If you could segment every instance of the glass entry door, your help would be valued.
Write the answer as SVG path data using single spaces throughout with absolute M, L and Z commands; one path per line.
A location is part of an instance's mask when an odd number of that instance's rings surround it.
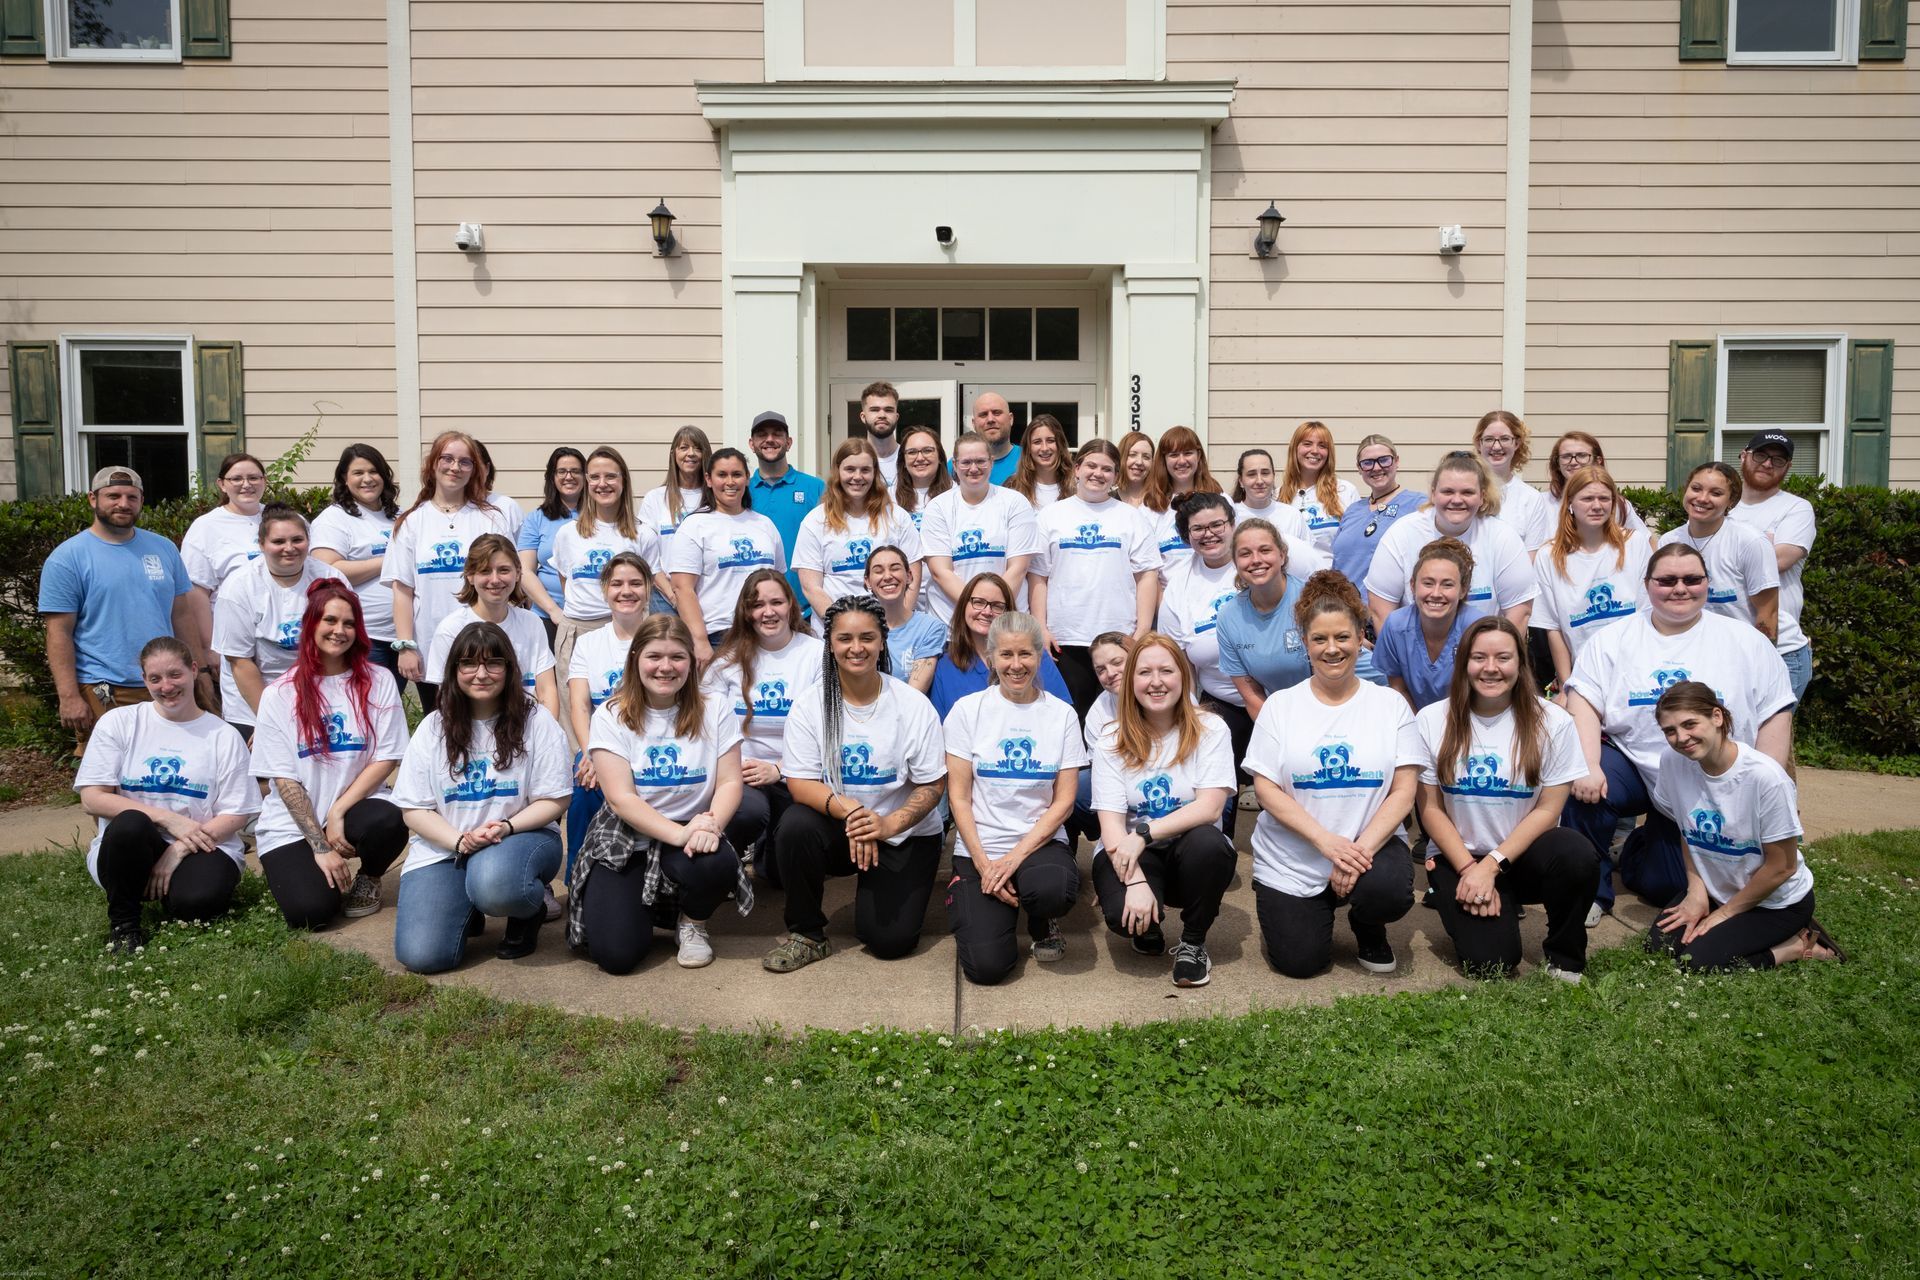
M 900 396 L 900 417 L 897 433 L 916 425 L 931 426 L 939 432 L 943 443 L 948 446 L 963 427 L 965 410 L 960 404 L 958 383 L 950 380 L 900 380 L 893 383 Z M 860 420 L 861 393 L 868 383 L 835 382 L 830 384 L 829 397 L 832 421 L 827 448 L 828 456 L 847 438 L 865 438 L 867 432 Z

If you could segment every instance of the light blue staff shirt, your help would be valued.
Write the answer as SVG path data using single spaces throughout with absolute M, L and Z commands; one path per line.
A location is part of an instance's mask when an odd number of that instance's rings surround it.
M 169 539 L 137 527 L 125 544 L 105 540 L 88 528 L 61 543 L 42 565 L 37 606 L 41 614 L 74 613 L 75 673 L 80 684 L 109 683 L 124 686 L 142 686 L 143 680 L 138 654 L 147 642 L 159 636 L 173 636 L 172 610 L 175 599 L 194 588 L 178 549 Z
M 539 507 L 535 507 L 524 519 L 516 539 L 516 550 L 535 550 L 538 578 L 552 599 L 561 603 L 564 595 L 564 585 L 552 564 L 553 541 L 559 529 L 577 518 L 577 511 L 569 511 L 565 517 L 558 519 L 548 518 Z M 536 615 L 544 619 L 550 617 L 540 607 L 529 602 L 529 606 Z
M 1310 669 L 1305 643 L 1293 617 L 1302 583 L 1288 576 L 1285 596 L 1274 610 L 1264 614 L 1254 606 L 1249 593 L 1244 590 L 1219 608 L 1215 621 L 1219 644 L 1219 665 L 1222 673 L 1230 679 L 1239 675 L 1253 679 L 1268 697 L 1309 677 Z

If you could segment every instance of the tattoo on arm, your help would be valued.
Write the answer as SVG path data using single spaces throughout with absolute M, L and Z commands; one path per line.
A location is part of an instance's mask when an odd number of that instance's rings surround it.
M 944 793 L 944 778 L 938 782 L 917 785 L 909 795 L 900 811 L 901 830 L 910 830 L 932 810 Z
M 313 813 L 310 799 L 302 786 L 296 779 L 274 778 L 273 783 L 290 816 L 303 833 L 310 844 L 323 848 L 330 847 L 330 843 L 321 824 L 317 821 Z

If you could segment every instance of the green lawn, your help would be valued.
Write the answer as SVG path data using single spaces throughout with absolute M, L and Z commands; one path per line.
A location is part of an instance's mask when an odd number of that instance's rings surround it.
M 162 929 L 145 955 L 119 963 L 103 955 L 101 902 L 73 853 L 0 859 L 1 1195 L 0 1272 L 12 1274 L 1000 1276 L 1894 1276 L 1920 1267 L 1914 1208 L 1920 1201 L 1920 894 L 1900 878 L 1920 872 L 1920 835 L 1830 840 L 1816 861 L 1822 917 L 1856 962 L 1700 980 L 1630 950 L 1599 955 L 1583 988 L 1539 978 L 1234 1019 L 953 1041 L 929 1034 L 693 1035 L 518 1007 L 381 973 L 365 960 L 285 932 L 255 877 L 245 883 L 246 909 L 222 927 Z

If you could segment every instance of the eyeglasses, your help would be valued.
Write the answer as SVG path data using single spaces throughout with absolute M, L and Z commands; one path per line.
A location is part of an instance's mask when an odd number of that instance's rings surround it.
M 904 456 L 909 459 L 919 461 L 924 461 L 937 459 L 938 455 L 937 449 L 929 447 L 916 447 L 903 450 Z
M 1208 535 L 1224 534 L 1232 527 L 1231 522 L 1224 520 L 1217 520 L 1203 524 L 1189 524 L 1189 534 L 1192 538 Z
M 1008 607 L 1004 604 L 980 599 L 973 599 L 968 602 L 968 612 L 981 614 L 989 616 L 997 616 L 1006 612 Z
M 1563 469 L 1584 467 L 1595 461 L 1595 455 L 1590 452 L 1580 452 L 1578 453 L 1564 453 L 1558 456 L 1558 462 Z
M 1518 443 L 1514 436 L 1498 436 L 1486 435 L 1481 438 L 1480 442 L 1481 446 L 1490 446 L 1507 447 Z
M 474 460 L 455 458 L 449 455 L 442 455 L 435 460 L 436 465 L 457 471 L 472 471 L 475 466 Z
M 584 471 L 578 468 L 558 468 L 554 473 L 555 479 L 566 478 L 580 478 L 584 476 Z
M 505 658 L 475 658 L 460 660 L 457 665 L 458 671 L 463 674 L 474 674 L 483 670 L 494 675 L 505 672 L 506 664 Z
M 1656 576 L 1650 579 L 1653 584 L 1662 588 L 1670 589 L 1678 585 L 1684 585 L 1688 587 L 1696 587 L 1705 583 L 1708 579 L 1706 574 L 1676 574 Z
M 1390 456 L 1373 459 L 1362 459 L 1357 462 L 1358 468 L 1363 471 L 1377 471 L 1389 469 L 1397 463 L 1397 458 Z
M 1790 459 L 1774 452 L 1764 451 L 1759 453 L 1749 453 L 1748 456 L 1754 465 L 1768 469 L 1784 469 L 1790 466 Z

